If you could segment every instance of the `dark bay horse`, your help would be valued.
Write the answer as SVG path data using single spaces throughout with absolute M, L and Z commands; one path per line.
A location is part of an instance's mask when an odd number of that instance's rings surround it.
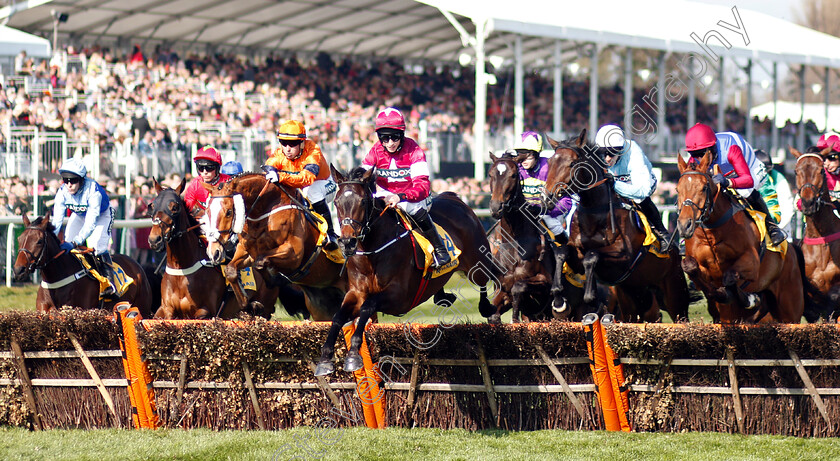
M 509 155 L 497 157 L 491 153 L 492 165 L 489 170 L 491 196 L 490 207 L 492 216 L 499 221 L 489 240 L 493 248 L 493 255 L 499 266 L 503 269 L 498 293 L 493 300 L 497 317 L 512 308 L 514 322 L 519 322 L 521 314 L 528 320 L 548 320 L 552 318 L 580 320 L 583 315 L 583 289 L 568 283 L 564 276 L 560 278 L 565 299 L 552 310 L 553 298 L 551 291 L 556 266 L 552 244 L 537 226 L 542 226 L 539 216 L 532 216 L 523 192 L 519 174 L 519 159 Z
M 616 194 L 611 177 L 607 173 L 606 168 L 594 154 L 595 146 L 586 140 L 586 129 L 576 138 L 561 142 L 548 139 L 555 152 L 549 161 L 549 172 L 545 187 L 548 197 L 554 200 L 561 193 L 578 194 L 579 205 L 570 230 L 574 239 L 571 246 L 576 249 L 586 275 L 585 302 L 592 303 L 595 298 L 595 278 L 608 285 L 616 285 L 619 289 L 616 293 L 619 301 L 616 316 L 625 322 L 660 321 L 659 307 L 665 308 L 674 322 L 688 320 L 689 293 L 684 275 L 680 267 L 680 258 L 676 249 L 671 249 L 664 258 L 649 254 L 645 241 L 645 231 L 635 224 L 635 211 Z
M 775 251 L 765 250 L 757 225 L 733 196 L 713 182 L 709 169 L 713 157 L 708 153 L 698 162 L 688 163 L 678 156 L 681 175 L 677 186 L 679 210 L 677 226 L 682 237 L 686 239 L 686 252 L 682 267 L 707 298 L 709 311 L 716 323 L 771 322 L 800 323 L 804 308 L 803 279 L 796 251 L 789 247 L 785 255 Z
M 153 224 L 148 239 L 151 248 L 156 251 L 166 250 L 166 268 L 162 278 L 161 291 L 161 306 L 154 318 L 171 319 L 204 319 L 217 317 L 227 319 L 237 317 L 242 308 L 235 296 L 228 292 L 225 278 L 220 267 L 210 264 L 206 256 L 206 247 L 201 240 L 196 219 L 189 213 L 181 196 L 184 188 L 184 181 L 175 189 L 162 187 L 155 180 L 155 190 L 157 195 L 149 209 Z M 267 285 L 260 271 L 252 271 L 257 292 L 249 302 L 249 311 L 270 319 L 280 289 Z
M 805 287 L 807 304 L 805 314 L 809 321 L 816 321 L 821 314 L 827 319 L 836 319 L 840 310 L 840 243 L 840 214 L 829 194 L 822 155 L 828 154 L 830 147 L 820 153 L 802 153 L 791 147 L 790 152 L 797 158 L 795 170 L 797 191 L 801 199 L 801 206 L 805 219 L 805 233 L 801 243 L 801 250 L 803 255 L 805 276 L 811 283 Z M 813 304 L 817 307 L 818 312 L 813 316 L 808 312 Z
M 45 215 L 32 221 L 24 214 L 23 221 L 25 228 L 18 241 L 19 249 L 14 266 L 15 278 L 20 281 L 27 279 L 36 269 L 40 270 L 42 281 L 36 296 L 36 307 L 39 312 L 46 312 L 66 306 L 88 309 L 99 308 L 112 309 L 117 302 L 127 301 L 139 309 L 143 318 L 151 318 L 152 292 L 149 282 L 142 268 L 136 261 L 122 254 L 114 254 L 113 259 L 134 281 L 122 296 L 112 301 L 99 301 L 100 283 L 84 267 L 77 257 L 59 247 L 61 242 L 54 232 L 55 228 L 50 222 L 50 210 Z
M 317 218 L 311 214 L 298 190 L 271 183 L 260 173 L 245 173 L 217 186 L 204 185 L 210 192 L 206 214 L 203 220 L 208 241 L 207 256 L 216 264 L 224 260 L 224 247 L 235 233 L 240 239 L 235 252 L 225 271 L 225 276 L 233 286 L 235 294 L 242 304 L 246 302 L 244 293 L 239 284 L 239 269 L 252 265 L 258 270 L 265 270 L 271 283 L 280 286 L 293 283 L 300 287 L 304 294 L 306 307 L 314 321 L 330 320 L 338 310 L 347 288 L 347 277 L 342 272 L 342 265 L 329 259 L 318 242 Z
M 423 278 L 423 269 L 418 269 L 412 239 L 395 211 L 387 209 L 383 199 L 374 197 L 376 170 L 355 169 L 346 177 L 331 166 L 333 177 L 339 182 L 335 204 L 340 224 L 339 246 L 347 257 L 348 290 L 340 309 L 334 317 L 315 374 L 322 375 L 333 372 L 334 346 L 340 330 L 345 323 L 358 317 L 358 327 L 352 337 L 344 366 L 345 371 L 354 371 L 362 368 L 362 359 L 359 352 L 365 325 L 376 311 L 391 315 L 403 315 L 433 295 L 438 294 L 455 271 L 462 271 L 480 290 L 479 310 L 487 317 L 495 311 L 488 299 L 485 285 L 498 274 L 483 227 L 473 211 L 454 194 L 444 193 L 435 197 L 429 210 L 434 222 L 446 230 L 456 246 L 461 250 L 457 265 L 453 271 L 434 278 Z

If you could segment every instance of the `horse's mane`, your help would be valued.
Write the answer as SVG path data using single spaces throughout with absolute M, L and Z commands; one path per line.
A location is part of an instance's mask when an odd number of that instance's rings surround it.
M 578 141 L 579 137 L 575 136 L 561 141 L 560 140 L 556 148 L 561 148 L 573 150 L 585 156 L 596 151 L 597 147 L 595 144 L 588 139 L 584 139 L 584 144 L 579 146 Z
M 44 216 L 40 216 L 31 221 L 30 223 L 30 227 L 33 227 L 41 225 L 44 221 Z M 45 231 L 47 231 L 50 233 L 54 234 L 55 228 L 51 221 L 46 224 Z
M 361 166 L 360 166 L 353 168 L 348 174 L 347 179 L 350 180 L 362 180 L 363 175 L 369 170 Z
M 694 171 L 702 171 L 700 168 L 700 163 L 698 162 L 687 162 L 687 170 Z

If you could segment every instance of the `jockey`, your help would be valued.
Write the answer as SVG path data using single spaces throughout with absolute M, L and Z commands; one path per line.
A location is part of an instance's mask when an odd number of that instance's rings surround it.
M 413 139 L 405 137 L 405 120 L 400 111 L 392 106 L 379 112 L 375 120 L 375 128 L 379 141 L 371 149 L 362 162 L 362 167 L 366 169 L 376 168 L 378 176 L 376 180 L 379 190 L 375 193 L 375 197 L 383 197 L 389 209 L 398 206 L 411 216 L 434 247 L 435 264 L 439 267 L 448 264 L 451 259 L 436 229 L 428 210 L 431 203 L 430 192 L 429 169 L 423 149 Z
M 70 215 L 65 232 L 65 240 L 60 246 L 63 250 L 68 251 L 89 241 L 94 250 L 98 272 L 107 278 L 109 286 L 101 293 L 105 297 L 114 297 L 116 293 L 115 276 L 112 266 L 113 262 L 109 250 L 111 229 L 114 219 L 114 210 L 110 205 L 109 198 L 104 188 L 92 179 L 87 177 L 86 167 L 77 158 L 70 158 L 64 162 L 59 170 L 63 183 L 56 196 L 51 219 L 56 235 L 59 234 L 65 214 L 69 209 Z
M 195 155 L 194 160 L 198 174 L 190 183 L 186 189 L 184 198 L 186 207 L 194 217 L 200 217 L 204 214 L 207 204 L 209 193 L 202 185 L 204 183 L 215 185 L 230 179 L 229 175 L 220 172 L 222 161 L 221 156 L 216 149 L 208 145 L 199 150 Z
M 767 232 L 774 246 L 782 243 L 786 238 L 785 232 L 780 229 L 770 213 L 766 204 L 757 189 L 761 187 L 766 180 L 767 175 L 763 164 L 756 159 L 753 149 L 740 135 L 732 132 L 715 133 L 710 127 L 701 123 L 697 123 L 686 133 L 686 148 L 691 158 L 691 162 L 699 161 L 707 152 L 711 152 L 713 159 L 711 166 L 719 165 L 722 173 L 713 175 L 713 181 L 725 187 L 731 187 L 737 190 L 740 195 L 745 198 L 752 208 L 766 215 L 765 224 Z
M 760 187 L 759 192 L 764 199 L 773 218 L 779 223 L 779 227 L 783 229 L 787 228 L 793 215 L 793 199 L 789 184 L 783 174 L 775 170 L 770 156 L 761 149 L 756 149 L 754 152 L 757 159 L 764 164 L 767 174 L 767 181 Z
M 824 167 L 826 174 L 826 182 L 832 202 L 840 200 L 840 134 L 831 131 L 822 135 L 817 143 L 815 153 L 822 156 L 821 152 L 830 146 L 831 150 L 823 156 L 824 160 Z
M 333 181 L 328 163 L 315 141 L 306 139 L 306 131 L 303 123 L 295 120 L 287 120 L 279 126 L 277 137 L 281 145 L 277 148 L 262 168 L 265 172 L 268 180 L 276 184 L 283 184 L 300 189 L 310 202 L 313 210 L 325 218 L 328 229 L 327 234 L 328 241 L 325 246 L 330 250 L 337 248 L 337 239 L 333 229 L 333 223 L 328 204 L 334 200 L 338 185 Z
M 671 240 L 669 233 L 662 221 L 661 216 L 657 208 L 650 198 L 657 185 L 657 178 L 653 173 L 651 163 L 641 148 L 635 141 L 627 140 L 622 129 L 616 125 L 604 125 L 597 132 L 595 142 L 597 147 L 596 153 L 603 162 L 614 179 L 614 189 L 619 196 L 629 199 L 636 203 L 647 219 L 654 233 L 660 242 L 660 248 L 667 249 Z
M 526 131 L 517 138 L 514 149 L 518 155 L 517 160 L 520 165 L 519 173 L 522 190 L 527 206 L 533 207 L 534 212 L 528 212 L 533 217 L 539 216 L 551 232 L 556 241 L 563 242 L 567 240 L 566 235 L 560 235 L 566 233 L 565 218 L 567 214 L 572 208 L 572 198 L 566 195 L 558 201 L 554 208 L 544 213 L 542 209 L 543 204 L 542 198 L 548 173 L 548 160 L 540 156 L 543 144 L 541 136 L 537 133 L 532 131 Z

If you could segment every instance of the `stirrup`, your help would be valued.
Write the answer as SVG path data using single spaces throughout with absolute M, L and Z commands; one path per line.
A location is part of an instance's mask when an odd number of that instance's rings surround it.
M 787 239 L 787 235 L 781 228 L 777 227 L 773 227 L 767 230 L 770 237 L 773 246 L 777 246 L 783 243 Z M 774 239 L 774 233 L 777 236 Z
M 438 268 L 442 267 L 450 263 L 452 260 L 448 252 L 444 249 L 441 251 L 445 252 L 445 257 L 438 255 L 439 251 L 437 250 L 433 251 L 432 258 L 433 256 L 433 265 Z

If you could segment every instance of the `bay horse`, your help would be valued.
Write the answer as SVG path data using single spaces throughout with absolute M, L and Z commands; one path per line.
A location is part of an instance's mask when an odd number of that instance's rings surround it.
M 246 303 L 245 294 L 239 283 L 239 269 L 252 266 L 259 271 L 264 269 L 270 283 L 280 286 L 295 284 L 303 291 L 305 305 L 312 319 L 318 321 L 330 320 L 338 310 L 347 288 L 347 277 L 342 272 L 342 265 L 329 259 L 318 242 L 320 235 L 315 216 L 311 214 L 300 192 L 282 185 L 269 182 L 262 173 L 244 173 L 216 186 L 203 184 L 210 193 L 206 212 L 202 221 L 208 241 L 207 255 L 213 263 L 219 264 L 225 259 L 224 248 L 235 234 L 240 237 L 235 253 L 225 270 L 225 275 L 241 305 Z
M 583 311 L 583 289 L 568 283 L 562 275 L 560 279 L 565 297 L 552 308 L 553 298 L 551 290 L 556 267 L 552 244 L 544 234 L 549 231 L 541 231 L 538 226 L 543 226 L 539 216 L 534 216 L 529 210 L 522 188 L 519 172 L 520 158 L 506 154 L 498 158 L 491 153 L 492 165 L 489 170 L 491 198 L 489 204 L 492 217 L 498 220 L 490 239 L 494 258 L 502 269 L 499 290 L 492 302 L 496 309 L 495 317 L 513 308 L 513 322 L 518 323 L 522 314 L 528 320 L 548 320 L 552 318 L 580 320 L 586 312 Z
M 151 287 L 143 269 L 137 262 L 125 255 L 115 253 L 112 258 L 133 281 L 123 295 L 113 300 L 99 300 L 100 284 L 73 254 L 60 248 L 61 241 L 54 233 L 55 229 L 50 220 L 51 211 L 47 210 L 45 215 L 32 221 L 24 214 L 22 217 L 25 228 L 18 240 L 19 249 L 14 265 L 15 280 L 24 281 L 37 269 L 40 273 L 42 281 L 36 296 L 36 307 L 39 312 L 47 312 L 65 306 L 87 309 L 103 308 L 112 309 L 117 302 L 126 301 L 138 308 L 143 318 L 151 318 L 151 309 L 153 300 Z
M 816 321 L 820 315 L 827 319 L 837 319 L 840 303 L 840 214 L 835 203 L 831 199 L 826 181 L 823 157 L 831 151 L 830 147 L 819 153 L 812 152 L 802 153 L 791 146 L 790 151 L 797 159 L 795 168 L 797 192 L 801 200 L 801 208 L 805 218 L 805 232 L 801 244 L 801 250 L 804 263 L 804 273 L 809 282 L 805 287 L 806 297 L 806 318 L 810 321 Z M 820 312 L 809 312 L 814 305 Z
M 614 294 L 618 299 L 616 317 L 626 322 L 653 322 L 661 320 L 660 307 L 667 311 L 674 323 L 688 320 L 689 291 L 680 264 L 679 252 L 672 247 L 664 258 L 649 254 L 645 231 L 635 223 L 637 212 L 615 192 L 612 179 L 603 163 L 594 153 L 596 147 L 587 141 L 585 128 L 577 138 L 559 142 L 549 138 L 549 143 L 556 152 L 549 160 L 549 172 L 545 186 L 548 198 L 554 200 L 562 193 L 577 194 L 579 203 L 570 231 L 574 239 L 571 245 L 576 251 L 586 277 L 584 300 L 588 303 L 594 302 L 596 277 L 605 284 L 618 287 Z
M 712 162 L 712 155 L 708 153 L 698 162 L 688 163 L 678 155 L 680 175 L 677 187 L 679 209 L 677 227 L 682 237 L 686 239 L 683 269 L 707 298 L 709 312 L 716 323 L 769 322 L 799 323 L 804 309 L 803 277 L 795 250 L 789 248 L 784 255 L 775 251 L 765 250 L 758 227 L 735 197 L 713 181 L 709 169 Z
M 439 294 L 446 283 L 457 270 L 465 273 L 469 281 L 478 286 L 480 291 L 479 311 L 487 318 L 496 310 L 488 300 L 486 285 L 498 275 L 483 227 L 473 211 L 453 193 L 443 193 L 434 198 L 429 210 L 434 222 L 447 231 L 453 242 L 461 251 L 454 270 L 434 278 L 424 277 L 423 265 L 415 255 L 413 239 L 395 210 L 387 209 L 383 198 L 374 198 L 376 170 L 359 167 L 351 171 L 347 177 L 331 166 L 332 173 L 338 184 L 335 205 L 340 225 L 339 245 L 347 258 L 348 290 L 339 310 L 334 317 L 315 372 L 319 376 L 333 372 L 334 345 L 342 326 L 353 319 L 358 319 L 358 325 L 351 339 L 344 365 L 344 371 L 354 371 L 362 368 L 362 359 L 359 352 L 365 325 L 376 312 L 392 315 L 403 315 L 433 295 Z
M 157 195 L 149 208 L 153 226 L 147 239 L 153 251 L 166 251 L 166 264 L 161 285 L 161 305 L 154 318 L 167 319 L 198 319 L 219 318 L 228 319 L 237 317 L 242 307 L 238 300 L 227 289 L 226 281 L 220 266 L 212 265 L 207 258 L 205 245 L 201 239 L 197 220 L 189 213 L 181 196 L 185 183 L 183 179 L 176 189 L 164 188 L 155 180 L 154 185 Z M 279 293 L 279 288 L 268 285 L 260 271 L 253 270 L 256 292 L 246 307 L 246 311 L 270 319 Z M 302 294 L 298 301 L 302 303 Z

